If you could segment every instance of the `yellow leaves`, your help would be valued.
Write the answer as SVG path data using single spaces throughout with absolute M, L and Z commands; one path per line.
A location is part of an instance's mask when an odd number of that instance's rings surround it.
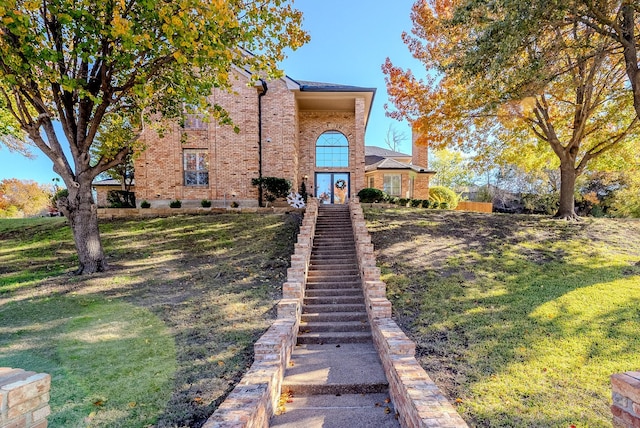
M 115 14 L 112 23 L 112 37 L 118 38 L 125 35 L 130 34 L 132 25 L 131 22 L 117 14 Z

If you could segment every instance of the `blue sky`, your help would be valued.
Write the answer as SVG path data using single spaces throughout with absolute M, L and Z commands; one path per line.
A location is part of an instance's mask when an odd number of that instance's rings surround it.
M 374 104 L 371 112 L 365 140 L 367 145 L 384 146 L 384 138 L 390 124 L 400 131 L 405 132 L 409 139 L 401 145 L 401 150 L 410 154 L 410 131 L 408 125 L 386 117 L 383 106 L 388 101 L 381 66 L 388 55 L 396 65 L 412 69 L 418 76 L 422 75 L 419 62 L 412 58 L 401 39 L 401 32 L 411 30 L 410 10 L 414 0 L 396 0 L 392 2 L 380 0 L 359 1 L 351 0 L 295 0 L 295 6 L 304 13 L 303 27 L 310 33 L 311 42 L 289 55 L 282 65 L 282 69 L 293 79 L 307 80 L 377 88 Z M 37 150 L 32 151 L 38 156 L 33 160 L 9 152 L 6 147 L 0 147 L 0 179 L 7 178 L 29 179 L 48 184 L 56 175 L 52 169 L 52 162 Z

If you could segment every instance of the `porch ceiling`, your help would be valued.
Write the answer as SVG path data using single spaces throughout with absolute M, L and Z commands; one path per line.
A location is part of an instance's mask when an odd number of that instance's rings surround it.
M 296 98 L 298 105 L 299 111 L 326 111 L 355 112 L 355 101 L 356 97 L 363 97 L 365 100 L 365 109 L 364 113 L 365 123 L 365 128 L 367 124 L 374 95 L 374 92 L 305 92 L 301 91 L 296 93 Z

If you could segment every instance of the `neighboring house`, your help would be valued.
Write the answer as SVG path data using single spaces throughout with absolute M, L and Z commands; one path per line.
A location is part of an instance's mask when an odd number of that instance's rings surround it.
M 99 208 L 109 207 L 108 195 L 110 191 L 120 191 L 124 190 L 120 180 L 116 179 L 104 179 L 97 181 L 93 182 L 92 186 L 96 196 L 96 203 Z M 133 179 L 129 191 L 135 193 L 136 190 L 135 185 L 135 179 Z
M 398 152 L 374 146 L 365 146 L 365 173 L 366 187 L 379 189 L 391 196 L 406 198 L 429 199 L 429 179 L 436 172 L 428 170 L 428 147 L 416 146 L 415 141 L 412 147 L 412 155 L 405 154 Z
M 210 102 L 224 107 L 241 132 L 235 134 L 232 126 L 218 124 L 215 119 L 207 120 L 195 115 L 186 115 L 183 128 L 176 121 L 168 124 L 163 137 L 149 127 L 142 137 L 146 150 L 135 160 L 136 200 L 138 205 L 145 200 L 158 207 L 167 206 L 171 200 L 180 199 L 184 206 L 198 205 L 202 199 L 212 200 L 214 206 L 228 205 L 235 201 L 241 206 L 258 206 L 260 196 L 257 188 L 251 185 L 252 178 L 267 177 L 280 177 L 290 180 L 296 192 L 304 181 L 307 193 L 321 198 L 324 203 L 345 203 L 349 195 L 355 195 L 365 184 L 364 138 L 375 89 L 315 82 L 297 81 L 288 77 L 247 86 L 251 75 L 243 70 L 235 70 L 234 94 L 215 89 L 209 97 Z

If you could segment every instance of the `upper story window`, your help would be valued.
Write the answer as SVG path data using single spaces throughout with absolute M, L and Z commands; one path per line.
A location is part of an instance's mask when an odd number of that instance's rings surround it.
M 208 129 L 208 124 L 203 114 L 184 114 L 184 129 L 189 129 L 193 130 L 202 129 Z
M 349 144 L 345 135 L 337 131 L 327 131 L 320 135 L 316 142 L 316 167 L 348 167 L 349 148 Z
M 185 149 L 183 153 L 184 163 L 184 186 L 205 186 L 209 184 L 209 166 L 208 151 L 201 149 Z

